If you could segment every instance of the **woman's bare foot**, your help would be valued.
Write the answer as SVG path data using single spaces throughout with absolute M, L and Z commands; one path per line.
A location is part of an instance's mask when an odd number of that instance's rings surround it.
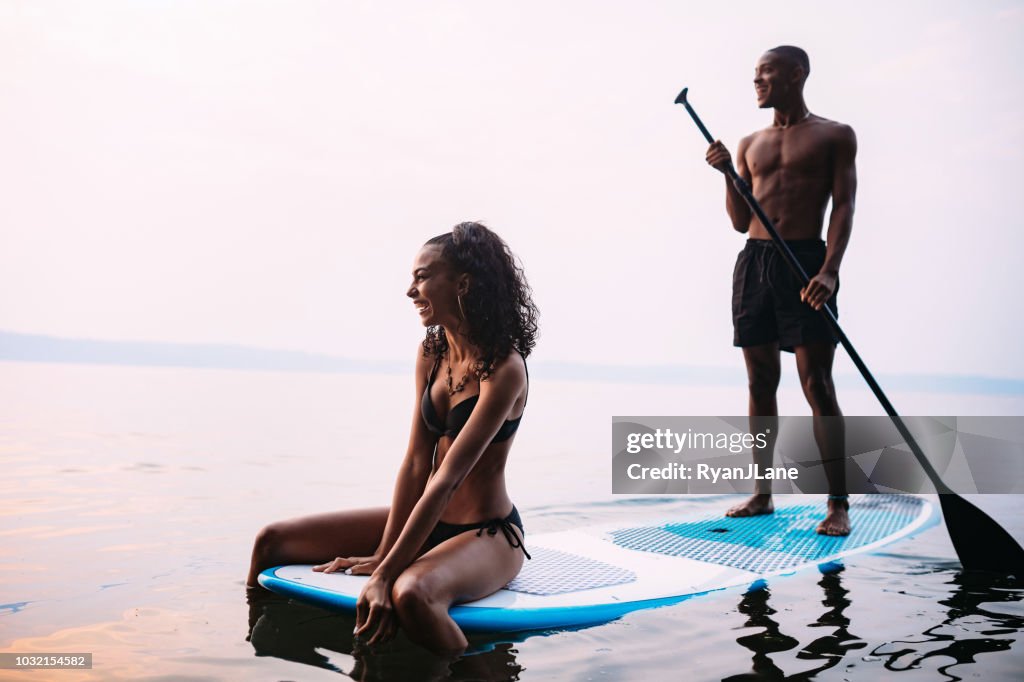
M 746 517 L 774 513 L 774 507 L 771 494 L 754 494 L 751 498 L 740 504 L 732 507 L 726 512 L 726 516 L 733 517 Z
M 828 511 L 826 517 L 817 527 L 817 533 L 830 536 L 845 536 L 849 535 L 851 528 L 848 513 L 849 502 L 844 499 L 828 499 Z

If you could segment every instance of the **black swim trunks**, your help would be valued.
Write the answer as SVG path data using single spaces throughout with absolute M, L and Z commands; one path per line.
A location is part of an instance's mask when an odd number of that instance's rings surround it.
M 732 304 L 735 346 L 748 347 L 778 342 L 781 349 L 792 352 L 794 347 L 814 342 L 830 342 L 835 344 L 838 340 L 823 315 L 801 300 L 799 294 L 802 287 L 771 240 L 749 239 L 738 256 L 734 271 Z M 822 240 L 786 241 L 796 258 L 811 278 L 818 273 L 825 259 L 826 245 Z M 839 288 L 837 280 L 836 290 L 826 304 L 838 317 L 836 296 Z
M 469 531 L 477 530 L 477 536 L 481 536 L 485 532 L 493 536 L 500 530 L 513 548 L 521 548 L 527 559 L 531 558 L 524 545 L 525 534 L 521 517 L 514 505 L 512 511 L 505 518 L 469 524 L 451 524 L 439 521 L 428 537 L 422 552 L 428 551 L 448 539 Z M 518 536 L 513 526 L 517 527 L 519 531 Z

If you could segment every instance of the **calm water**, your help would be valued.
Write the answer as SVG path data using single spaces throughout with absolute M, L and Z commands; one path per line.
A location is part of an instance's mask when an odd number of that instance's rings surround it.
M 0 483 L 0 652 L 94 652 L 93 671 L 50 674 L 57 680 L 220 679 L 484 679 L 511 680 L 730 679 L 1019 679 L 1024 673 L 1024 590 L 1009 578 L 963 576 L 941 525 L 882 554 L 856 556 L 836 573 L 806 572 L 769 581 L 764 589 L 721 591 L 665 608 L 635 612 L 615 622 L 583 629 L 472 638 L 472 654 L 452 663 L 435 658 L 403 639 L 376 653 L 352 647 L 352 619 L 270 597 L 248 603 L 243 583 L 253 536 L 262 525 L 277 519 L 338 508 L 387 503 L 413 401 L 411 382 L 404 377 L 0 363 L 0 454 L 5 474 Z M 610 414 L 735 414 L 745 405 L 741 388 L 638 386 L 547 381 L 535 375 L 530 404 L 511 457 L 509 487 L 531 533 L 614 520 L 720 510 L 732 501 L 726 497 L 618 498 L 610 495 Z M 1021 396 L 892 395 L 906 414 L 1023 414 Z M 991 496 L 979 501 L 1021 538 L 1020 497 Z M 841 396 L 848 414 L 878 414 L 869 394 L 850 390 Z M 786 388 L 780 400 L 783 413 L 805 413 L 799 394 Z M 0 673 L 2 679 L 47 679 L 44 674 Z

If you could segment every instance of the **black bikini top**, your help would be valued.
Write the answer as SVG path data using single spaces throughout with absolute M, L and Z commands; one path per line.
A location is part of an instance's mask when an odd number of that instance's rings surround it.
M 438 416 L 430 396 L 431 388 L 440 365 L 442 357 L 438 356 L 433 367 L 426 387 L 421 400 L 421 415 L 428 430 L 436 436 L 447 436 L 455 438 L 468 421 L 479 398 L 478 394 L 455 404 L 449 410 L 443 423 Z M 517 431 L 522 418 L 522 414 L 517 418 L 505 421 L 490 443 L 506 441 Z M 527 369 L 527 382 L 529 380 Z

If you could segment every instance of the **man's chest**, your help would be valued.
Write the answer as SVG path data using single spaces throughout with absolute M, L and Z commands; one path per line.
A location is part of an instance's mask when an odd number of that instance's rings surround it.
M 759 133 L 752 141 L 745 153 L 745 160 L 753 178 L 763 178 L 780 173 L 814 176 L 827 174 L 830 161 L 830 147 L 827 140 L 820 135 L 815 135 L 810 129 L 798 130 L 770 130 Z

